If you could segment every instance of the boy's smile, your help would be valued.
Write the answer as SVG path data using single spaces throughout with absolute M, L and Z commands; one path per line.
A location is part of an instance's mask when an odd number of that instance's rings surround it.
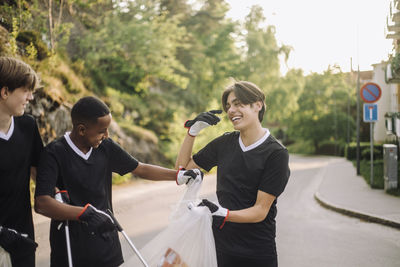
M 111 123 L 112 118 L 110 113 L 101 117 L 99 117 L 95 123 L 90 123 L 80 124 L 76 125 L 70 135 L 72 141 L 82 152 L 86 154 L 91 148 L 98 148 L 104 139 L 108 138 L 108 128 Z
M 111 115 L 109 114 L 98 118 L 96 123 L 87 125 L 84 137 L 85 137 L 87 145 L 91 147 L 96 148 L 100 145 L 103 140 L 108 137 L 108 128 L 111 122 Z
M 228 96 L 226 104 L 226 109 L 229 120 L 231 121 L 233 125 L 235 130 L 242 130 L 255 123 L 258 123 L 258 115 L 259 109 L 256 104 L 257 103 L 251 104 L 242 104 L 236 96 L 234 92 L 231 92 Z
M 24 114 L 26 106 L 29 102 L 29 101 L 33 100 L 33 91 L 25 87 L 20 87 L 13 90 L 15 91 L 9 92 L 6 88 L 0 89 L 3 90 L 7 90 L 2 94 L 6 97 L 5 99 L 5 103 L 7 109 L 8 107 L 8 112 L 10 116 L 20 116 Z

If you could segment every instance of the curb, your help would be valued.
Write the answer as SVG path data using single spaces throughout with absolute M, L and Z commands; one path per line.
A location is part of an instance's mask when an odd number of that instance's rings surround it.
M 374 223 L 380 224 L 398 229 L 399 231 L 400 229 L 400 223 L 398 222 L 393 221 L 389 219 L 383 218 L 376 215 L 369 214 L 362 212 L 345 208 L 343 208 L 331 203 L 322 197 L 319 192 L 314 193 L 314 197 L 318 203 L 322 206 L 326 208 L 345 215 L 352 217 L 358 218 L 364 221 Z

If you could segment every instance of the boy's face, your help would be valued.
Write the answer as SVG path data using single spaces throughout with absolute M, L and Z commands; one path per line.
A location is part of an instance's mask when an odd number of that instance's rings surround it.
M 247 129 L 253 125 L 259 123 L 258 114 L 262 107 L 260 102 L 249 104 L 242 104 L 238 98 L 237 100 L 235 93 L 231 92 L 228 96 L 227 100 L 226 105 L 227 114 L 229 119 L 233 125 L 235 130 L 243 130 Z
M 96 123 L 87 125 L 85 126 L 85 130 L 83 131 L 83 135 L 86 145 L 90 147 L 97 148 L 101 143 L 104 139 L 108 138 L 108 128 L 111 122 L 111 114 L 109 114 L 98 118 Z
M 29 103 L 29 101 L 33 100 L 33 91 L 28 89 L 27 87 L 20 87 L 11 92 L 6 87 L 2 87 L 4 88 L 1 88 L 1 100 L 0 104 L 3 104 L 5 109 L 3 109 L 8 115 L 13 116 L 19 116 L 23 115 L 27 104 Z

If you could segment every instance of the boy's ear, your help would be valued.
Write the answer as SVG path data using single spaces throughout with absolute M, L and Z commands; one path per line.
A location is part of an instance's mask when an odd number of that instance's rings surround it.
M 0 96 L 2 99 L 6 99 L 7 98 L 9 94 L 8 90 L 9 89 L 5 86 L 1 88 L 0 91 Z
M 263 106 L 261 102 L 262 101 L 258 101 L 253 104 L 256 106 L 256 107 L 259 112 L 261 110 Z
M 84 136 L 86 132 L 86 126 L 83 124 L 78 124 L 76 128 L 77 128 L 77 131 L 80 136 Z

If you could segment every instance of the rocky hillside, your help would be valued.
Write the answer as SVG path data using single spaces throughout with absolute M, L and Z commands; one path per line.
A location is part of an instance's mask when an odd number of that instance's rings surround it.
M 55 56 L 44 59 L 40 61 L 31 61 L 22 55 L 26 44 L 18 43 L 18 53 L 15 57 L 20 58 L 34 67 L 41 79 L 41 83 L 43 87 L 37 90 L 34 95 L 34 99 L 27 108 L 26 112 L 33 115 L 36 118 L 42 138 L 44 143 L 47 144 L 56 138 L 63 135 L 67 131 L 71 130 L 72 126 L 70 116 L 70 110 L 74 103 L 81 97 L 88 95 L 96 95 L 87 89 L 86 82 L 83 77 L 79 75 L 79 67 L 70 66 L 67 61 Z M 137 134 L 133 132 L 128 133 L 121 128 L 114 120 L 109 128 L 110 136 L 132 155 L 140 161 L 148 163 L 159 164 L 165 165 L 169 163 L 160 151 L 157 137 L 151 132 L 136 126 L 134 127 L 141 132 Z M 4 28 L 0 26 L 0 56 L 10 56 L 9 32 Z M 97 96 L 107 103 L 106 97 L 102 96 Z M 152 138 L 146 138 L 146 132 L 148 136 Z
M 35 92 L 34 99 L 27 108 L 27 113 L 31 114 L 36 118 L 43 141 L 46 144 L 58 137 L 63 135 L 66 131 L 70 131 L 72 127 L 70 116 L 70 111 L 72 104 L 60 98 L 49 95 L 44 88 L 42 88 Z M 114 120 L 109 128 L 110 136 L 132 155 L 139 160 L 143 162 L 156 163 L 165 163 L 165 159 L 159 151 L 157 142 L 148 138 L 142 139 L 124 132 Z

